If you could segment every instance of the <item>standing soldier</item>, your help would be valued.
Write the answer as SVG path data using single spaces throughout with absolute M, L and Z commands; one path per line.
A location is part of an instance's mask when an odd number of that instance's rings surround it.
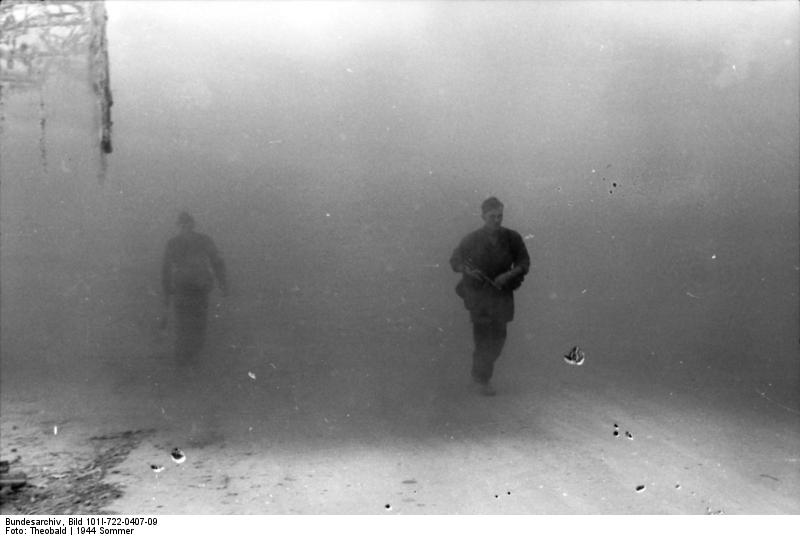
M 167 242 L 162 265 L 162 283 L 165 308 L 169 308 L 171 298 L 175 314 L 176 328 L 175 354 L 178 364 L 185 364 L 198 354 L 204 343 L 208 313 L 209 295 L 214 286 L 214 276 L 223 294 L 227 296 L 227 285 L 225 265 L 212 239 L 207 235 L 194 231 L 195 220 L 188 212 L 181 212 L 178 218 L 179 234 Z
M 519 288 L 530 267 L 529 255 L 521 235 L 516 231 L 502 227 L 503 205 L 496 197 L 490 197 L 481 204 L 484 226 L 463 238 L 451 256 L 450 263 L 453 270 L 462 273 L 462 278 L 456 289 L 470 315 L 473 324 L 474 350 L 473 354 L 472 377 L 484 395 L 495 395 L 496 391 L 490 383 L 494 369 L 494 364 L 501 354 L 507 335 L 506 324 L 514 319 L 514 304 L 513 291 Z

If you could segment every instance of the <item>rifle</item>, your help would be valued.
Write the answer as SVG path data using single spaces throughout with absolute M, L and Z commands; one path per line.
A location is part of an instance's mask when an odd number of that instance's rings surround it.
M 463 263 L 463 266 L 475 274 L 476 274 L 479 280 L 490 285 L 499 291 L 503 289 L 479 269 L 475 267 L 471 259 L 467 258 Z

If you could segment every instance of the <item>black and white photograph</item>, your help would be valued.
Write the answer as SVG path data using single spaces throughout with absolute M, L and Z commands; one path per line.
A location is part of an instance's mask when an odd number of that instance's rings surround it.
M 0 503 L 5 522 L 25 515 L 800 515 L 800 5 L 794 1 L 441 1 L 3 0 L 0 4 Z

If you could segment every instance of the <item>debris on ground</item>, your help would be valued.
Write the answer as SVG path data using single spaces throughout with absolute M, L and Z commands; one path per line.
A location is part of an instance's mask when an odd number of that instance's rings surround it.
M 23 461 L 21 457 L 9 464 L 9 472 L 0 473 L 3 485 L 0 489 L 0 500 L 4 514 L 27 515 L 49 514 L 54 515 L 87 514 L 114 514 L 104 508 L 122 495 L 122 488 L 118 485 L 105 482 L 108 474 L 114 472 L 113 468 L 122 463 L 150 431 L 137 430 L 89 438 L 96 454 L 88 463 L 56 473 L 48 472 L 33 461 Z M 11 471 L 18 461 L 25 470 Z M 0 470 L 5 467 L 0 463 Z

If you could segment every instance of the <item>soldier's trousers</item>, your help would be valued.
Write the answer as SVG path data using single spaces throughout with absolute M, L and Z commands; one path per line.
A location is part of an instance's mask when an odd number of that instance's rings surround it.
M 204 289 L 201 290 L 184 290 L 174 295 L 175 323 L 176 334 L 175 349 L 176 360 L 180 364 L 188 363 L 199 353 L 203 346 L 205 339 L 209 300 L 209 292 Z
M 507 334 L 506 321 L 488 320 L 481 322 L 473 322 L 473 332 L 474 344 L 472 376 L 475 381 L 486 385 L 493 375 L 494 365 L 503 350 Z

